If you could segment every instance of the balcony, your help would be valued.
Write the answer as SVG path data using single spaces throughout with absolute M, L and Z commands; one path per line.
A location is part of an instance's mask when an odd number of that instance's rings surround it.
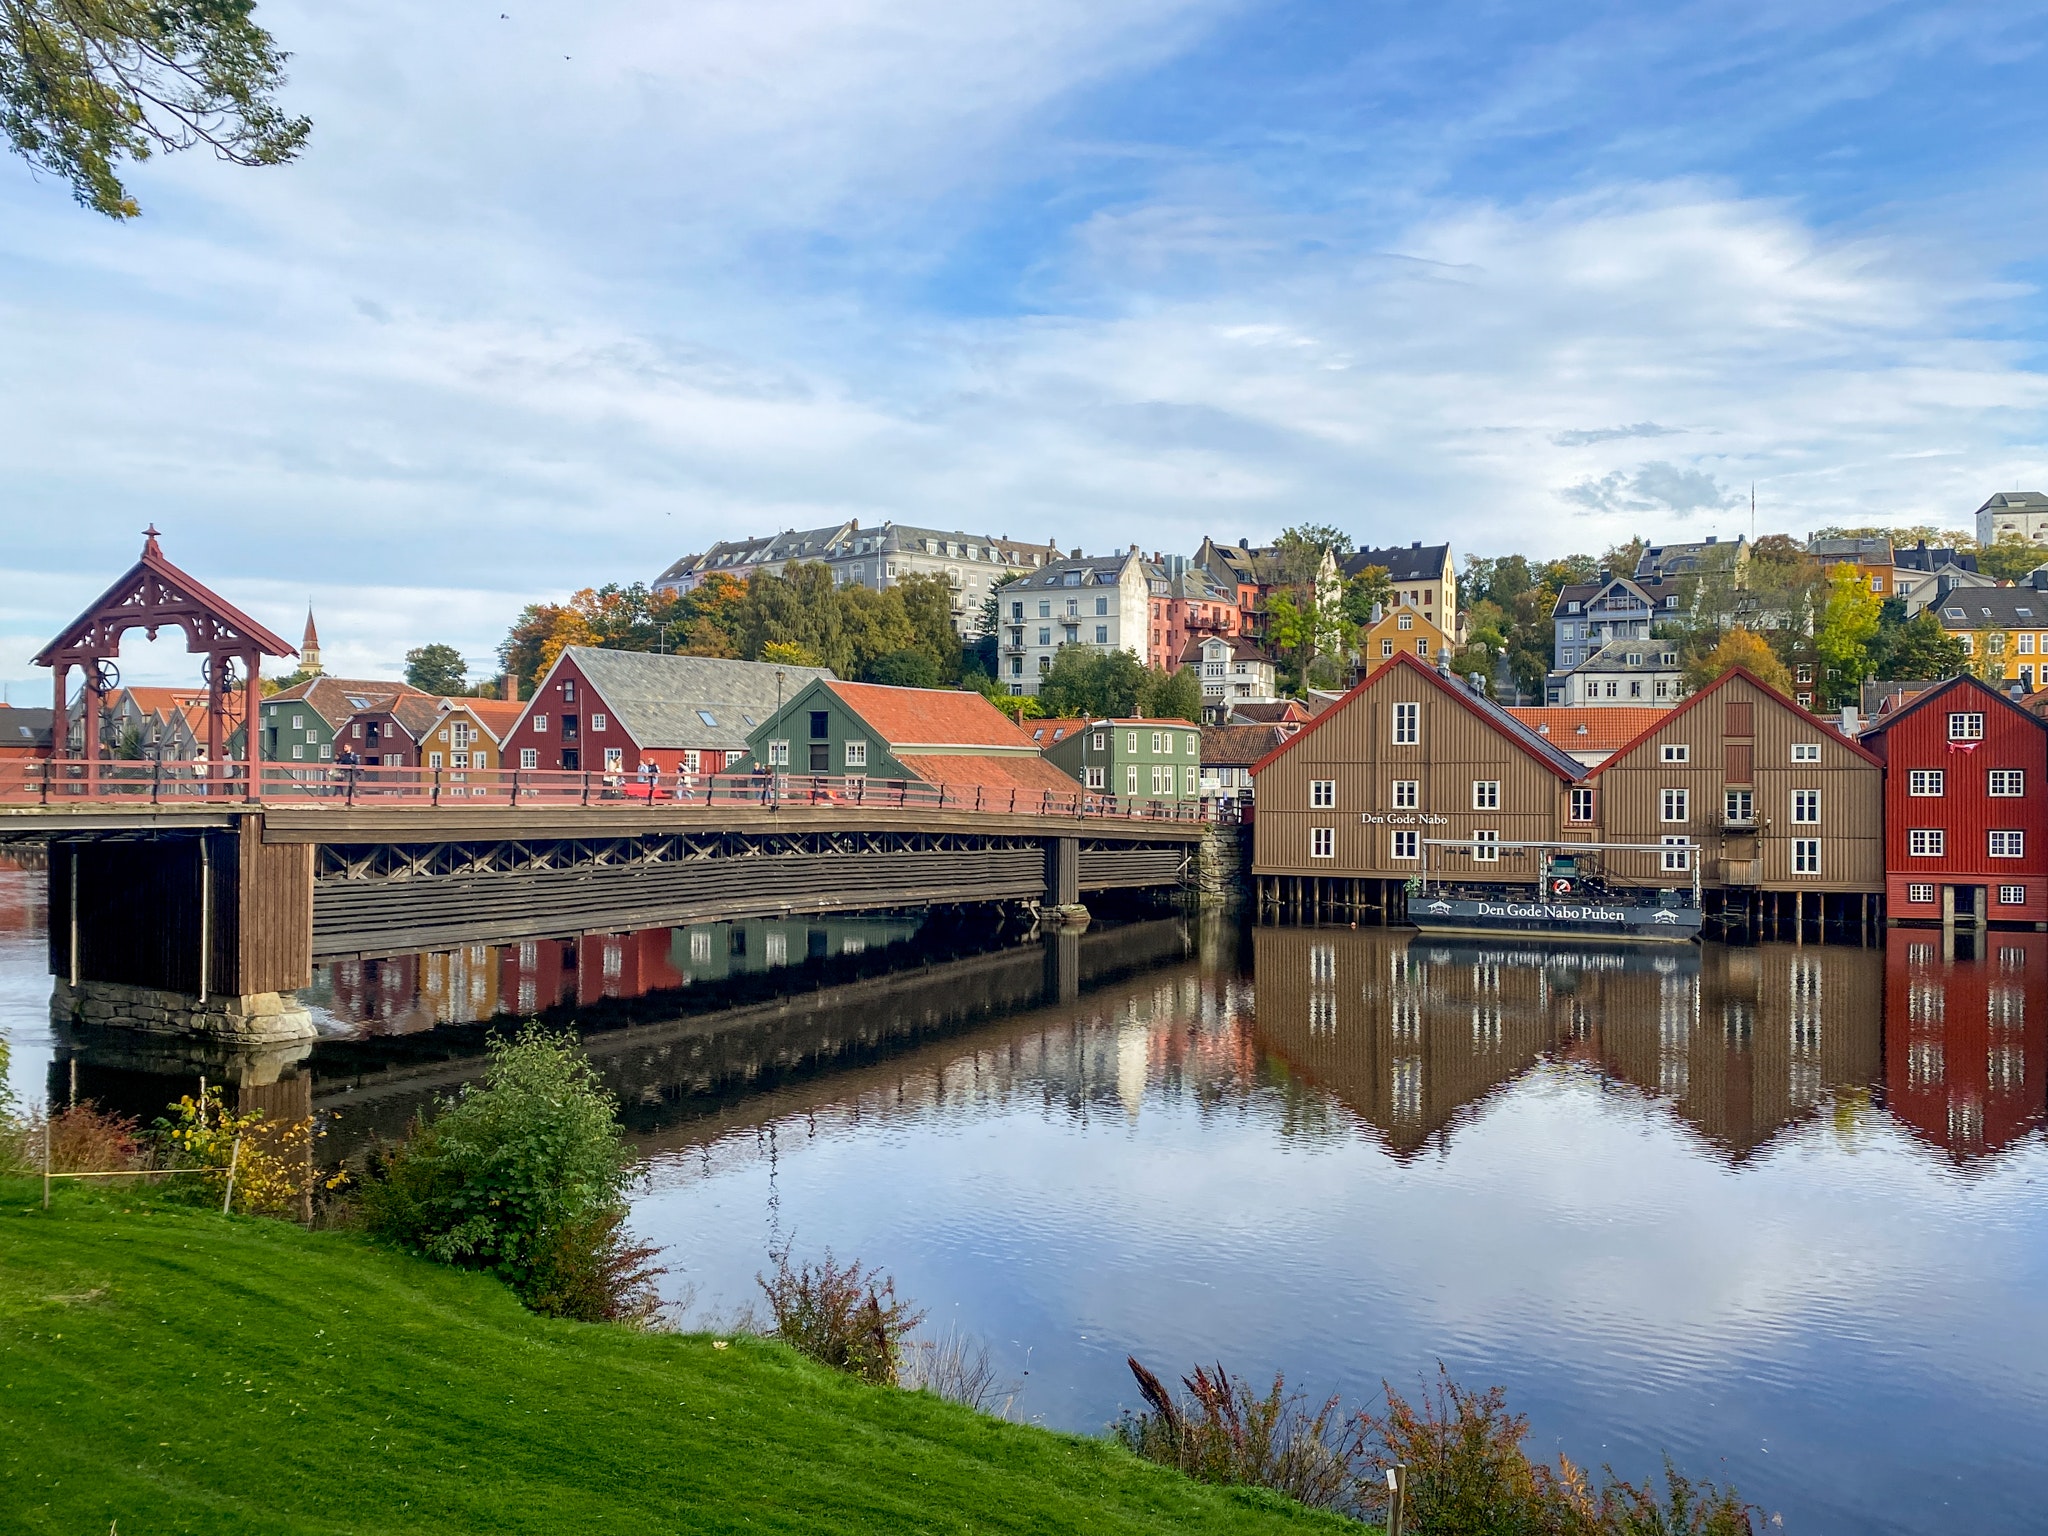
M 1720 861 L 1721 880 L 1725 885 L 1739 887 L 1756 885 L 1759 880 L 1760 861 L 1754 858 L 1739 859 L 1724 857 Z

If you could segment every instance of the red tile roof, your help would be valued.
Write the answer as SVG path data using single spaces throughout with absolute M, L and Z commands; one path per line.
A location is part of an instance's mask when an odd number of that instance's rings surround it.
M 923 689 L 827 680 L 822 683 L 894 748 L 919 746 L 985 747 L 1023 751 L 1034 750 L 1027 736 L 980 693 L 962 690 Z
M 948 754 L 895 752 L 894 756 L 922 780 L 972 794 L 978 786 L 986 797 L 1008 797 L 1013 789 L 1021 796 L 1037 796 L 1049 791 L 1057 797 L 1079 793 L 1080 783 L 1038 756 Z
M 1618 706 L 1580 707 L 1508 707 L 1508 713 L 1568 752 L 1613 752 L 1662 721 L 1671 713 L 1669 708 Z

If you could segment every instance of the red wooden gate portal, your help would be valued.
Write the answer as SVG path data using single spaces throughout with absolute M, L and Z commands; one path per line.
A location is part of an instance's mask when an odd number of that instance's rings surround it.
M 84 725 L 81 752 L 89 787 L 99 776 L 101 722 L 106 695 L 120 684 L 115 662 L 124 633 L 140 626 L 153 641 L 160 627 L 175 624 L 186 631 L 188 652 L 203 655 L 202 675 L 208 686 L 206 762 L 200 772 L 209 779 L 234 776 L 227 762 L 229 700 L 238 688 L 243 694 L 244 753 L 252 794 L 255 781 L 253 765 L 259 754 L 257 730 L 261 657 L 295 657 L 296 649 L 164 559 L 152 524 L 140 560 L 34 658 L 35 664 L 54 669 L 53 757 L 61 757 L 68 734 L 68 675 L 74 666 L 84 673 Z

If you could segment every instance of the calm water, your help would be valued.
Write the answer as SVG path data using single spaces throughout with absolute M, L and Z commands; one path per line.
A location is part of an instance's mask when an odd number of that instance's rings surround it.
M 347 1154 L 471 1071 L 486 1019 L 509 1009 L 577 1019 L 651 1164 L 635 1225 L 670 1250 L 671 1289 L 708 1315 L 747 1301 L 773 1241 L 881 1263 L 939 1322 L 987 1337 L 1022 1390 L 1018 1412 L 1061 1427 L 1095 1431 L 1133 1399 L 1125 1354 L 1166 1369 L 1209 1360 L 1361 1399 L 1383 1378 L 1412 1386 L 1440 1360 L 1464 1383 L 1503 1383 L 1539 1445 L 1641 1476 L 1667 1448 L 1685 1468 L 1731 1480 L 1797 1532 L 2036 1531 L 2048 1429 L 2047 935 L 1992 935 L 1981 958 L 1944 961 L 1932 935 L 1895 933 L 1884 951 L 1769 947 L 1620 954 L 1429 943 L 1379 931 L 1260 929 L 1164 920 L 1029 945 L 887 920 L 729 925 L 324 967 L 311 997 L 328 1038 L 288 1059 L 238 1063 L 52 1035 L 34 876 L 0 875 L 0 1023 L 14 1043 L 16 1088 L 139 1103 L 199 1069 L 329 1116 L 331 1149 Z

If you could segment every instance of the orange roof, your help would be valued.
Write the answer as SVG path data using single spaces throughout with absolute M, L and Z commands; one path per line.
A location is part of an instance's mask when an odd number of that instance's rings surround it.
M 981 788 L 985 795 L 1008 796 L 1013 789 L 1021 794 L 1038 795 L 1048 791 L 1059 797 L 1080 792 L 1081 784 L 1039 756 L 980 756 L 965 754 L 924 754 L 899 752 L 892 755 L 927 783 L 942 784 L 956 791 Z
M 507 734 L 516 726 L 527 706 L 524 702 L 476 697 L 466 697 L 449 700 L 454 706 L 468 710 L 496 740 L 502 742 Z
M 128 686 L 109 693 L 107 701 L 110 705 L 124 695 L 133 701 L 140 712 L 166 714 L 171 710 L 196 704 L 203 706 L 208 696 L 206 688 L 195 689 L 160 686 Z
M 1508 707 L 1507 712 L 1557 746 L 1569 752 L 1614 752 L 1670 715 L 1670 708 L 1619 706 L 1578 707 Z
M 1033 745 L 1043 751 L 1086 727 L 1090 722 L 1083 718 L 1073 717 L 1041 718 L 1023 721 L 1021 728 Z
M 978 692 L 913 688 L 827 680 L 819 685 L 831 691 L 894 748 L 901 746 L 987 747 L 1029 751 L 1032 745 L 1027 736 Z

